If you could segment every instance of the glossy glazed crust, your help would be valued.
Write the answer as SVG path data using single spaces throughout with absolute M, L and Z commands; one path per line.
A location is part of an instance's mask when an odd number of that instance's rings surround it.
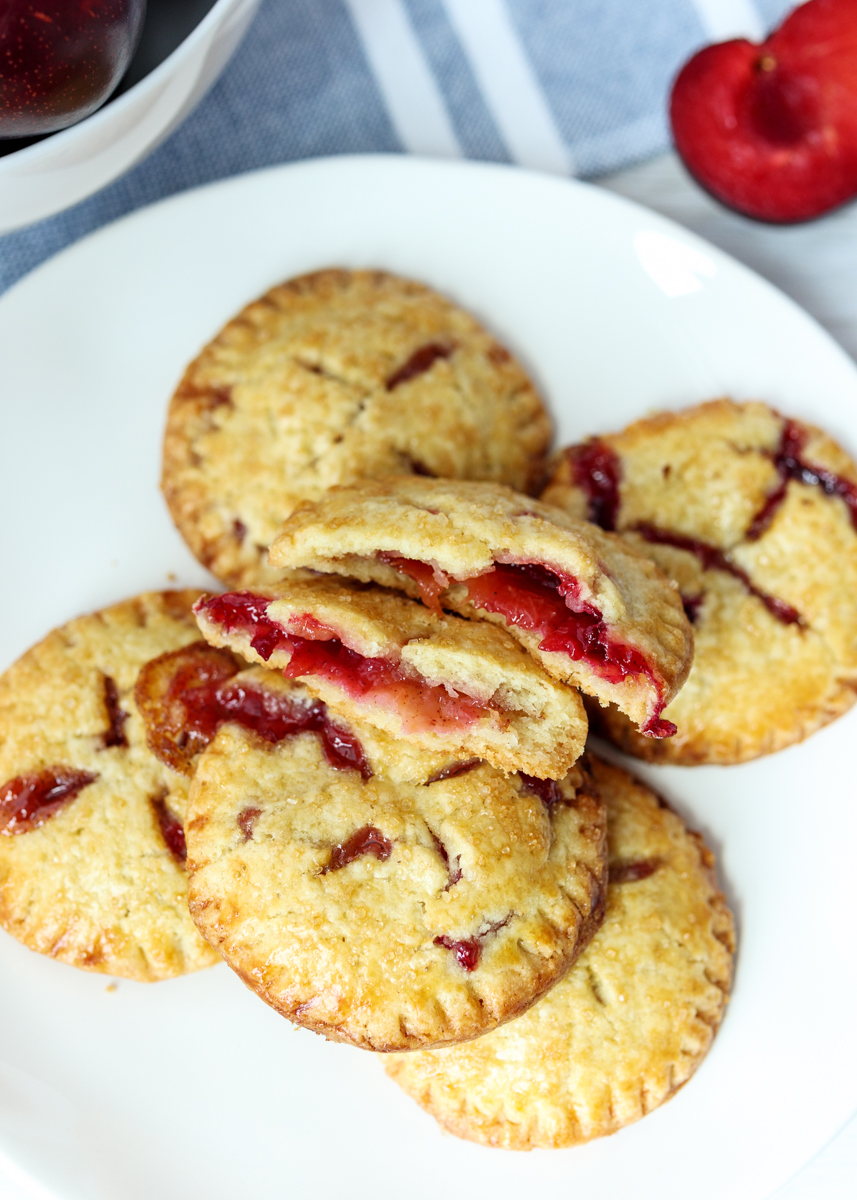
M 336 770 L 325 761 L 317 734 L 305 733 L 270 746 L 236 726 L 224 726 L 200 759 L 190 796 L 188 826 L 189 904 L 200 929 L 247 985 L 280 1013 L 330 1039 L 376 1050 L 400 1050 L 470 1039 L 523 1011 L 567 970 L 600 918 L 605 841 L 604 812 L 583 769 L 577 765 L 560 787 L 568 800 L 548 808 L 515 775 L 505 776 L 486 764 L 451 778 L 428 783 L 448 758 L 425 754 L 366 725 L 346 723 L 358 735 L 375 774 L 365 782 L 356 770 Z M 364 853 L 339 869 L 332 868 L 334 850 L 370 826 L 391 843 L 387 859 Z M 479 937 L 482 952 L 474 970 L 466 971 L 452 949 L 435 943 L 436 937 L 458 942 Z M 251 837 L 246 839 L 238 818 L 249 808 L 256 810 Z M 279 686 L 300 695 L 303 689 L 280 679 Z
M 433 613 L 414 600 L 381 588 L 357 588 L 330 577 L 273 586 L 255 592 L 270 598 L 267 617 L 288 629 L 290 621 L 309 615 L 336 633 L 347 647 L 368 658 L 383 657 L 417 675 L 416 690 L 422 684 L 441 685 L 448 691 L 498 705 L 501 711 L 488 707 L 478 721 L 456 725 L 436 719 L 426 723 L 396 700 L 378 703 L 365 695 L 350 696 L 342 686 L 313 675 L 301 678 L 307 689 L 345 717 L 367 721 L 426 750 L 440 751 L 466 758 L 483 758 L 504 771 L 522 771 L 540 778 L 562 778 L 582 753 L 587 733 L 587 718 L 578 692 L 552 678 L 513 638 L 496 626 Z M 228 632 L 217 626 L 203 607 L 198 614 L 199 627 L 210 644 L 228 647 L 248 660 L 281 669 L 289 664 L 291 652 L 278 648 L 266 661 L 251 647 L 251 635 L 238 629 Z
M 399 477 L 333 489 L 317 503 L 301 505 L 284 525 L 271 548 L 271 563 L 278 567 L 303 567 L 349 575 L 418 594 L 412 582 L 374 557 L 384 551 L 435 565 L 454 579 L 465 579 L 488 571 L 496 561 L 542 562 L 578 579 L 581 599 L 596 606 L 616 639 L 639 650 L 651 666 L 657 684 L 641 674 L 612 684 L 598 677 L 582 660 L 575 662 L 568 655 L 539 651 L 540 636 L 510 626 L 510 632 L 554 677 L 574 685 L 606 704 L 615 703 L 638 725 L 646 724 L 659 701 L 658 690 L 667 700 L 677 693 L 689 670 L 694 640 L 676 588 L 645 557 L 596 526 L 495 484 Z M 506 625 L 503 618 L 474 608 L 461 588 L 449 587 L 440 598 L 444 607 Z
M 189 366 L 170 403 L 164 446 L 162 489 L 175 522 L 193 552 L 219 578 L 232 587 L 276 579 L 265 567 L 265 552 L 279 524 L 301 500 L 318 498 L 328 486 L 356 479 L 415 471 L 441 476 L 498 480 L 526 490 L 539 480 L 552 428 L 544 407 L 523 369 L 472 316 L 426 286 L 382 272 L 330 270 L 295 278 L 254 301 L 225 326 Z M 430 346 L 442 351 L 423 371 L 395 382 L 414 354 Z
M 857 537 L 844 500 L 825 495 L 819 487 L 791 481 L 768 529 L 756 540 L 747 540 L 748 528 L 780 481 L 773 461 L 784 426 L 784 418 L 764 404 L 717 400 L 676 413 L 664 413 L 632 425 L 621 433 L 598 438 L 617 454 L 622 468 L 617 526 L 627 541 L 676 581 L 683 596 L 695 603 L 695 660 L 685 686 L 663 715 L 679 727 L 676 737 L 657 743 L 641 738 L 631 724 L 615 709 L 599 715 L 601 729 L 626 750 L 646 760 L 686 764 L 744 762 L 798 742 L 851 707 L 857 694 Z M 722 570 L 704 568 L 698 556 L 673 546 L 652 544 L 632 530 L 642 522 L 706 542 L 727 554 L 760 591 L 786 602 L 800 614 L 803 625 L 783 624 L 740 580 Z M 801 458 L 857 483 L 857 466 L 826 433 L 803 424 L 808 439 Z M 561 452 L 543 498 L 575 515 L 586 511 L 586 497 L 575 484 L 569 461 Z
M 199 591 L 149 593 L 72 621 L 51 633 L 0 676 L 0 784 L 61 764 L 98 776 L 38 829 L 0 838 L 0 924 L 29 948 L 77 967 L 143 981 L 163 979 L 214 964 L 218 959 L 196 931 L 186 906 L 187 874 L 167 848 L 151 801 L 162 801 L 179 820 L 184 820 L 188 782 L 151 755 L 132 692 L 141 665 L 160 654 L 200 639 L 191 610 Z M 128 716 L 120 726 L 128 745 L 105 746 L 105 735 L 111 726 L 105 679 L 114 680 L 116 706 Z
M 712 855 L 698 837 L 649 790 L 622 771 L 592 759 L 595 778 L 607 807 L 610 862 L 617 878 L 632 864 L 657 864 L 649 877 L 609 883 L 605 921 L 568 976 L 524 1016 L 469 1044 L 386 1059 L 386 1071 L 451 1133 L 485 1145 L 520 1150 L 569 1147 L 617 1131 L 669 1099 L 690 1077 L 709 1048 L 721 1020 L 730 990 L 734 936 L 732 917 L 714 880 Z

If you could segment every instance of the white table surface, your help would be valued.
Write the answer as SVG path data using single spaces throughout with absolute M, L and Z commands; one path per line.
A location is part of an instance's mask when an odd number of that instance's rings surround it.
M 713 202 L 690 180 L 673 154 L 665 156 L 599 181 L 605 187 L 640 202 L 686 226 L 758 271 L 809 311 L 851 354 L 857 359 L 857 203 L 814 223 L 795 227 L 764 226 L 731 214 Z M 857 1116 L 813 1160 L 776 1193 L 776 1200 L 853 1200 L 857 1194 Z M 47 1193 L 0 1169 L 0 1197 L 4 1200 L 47 1200 Z

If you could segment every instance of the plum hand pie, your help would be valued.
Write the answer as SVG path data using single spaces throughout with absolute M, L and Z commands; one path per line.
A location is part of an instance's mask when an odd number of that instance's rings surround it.
M 273 703 L 292 712 L 295 724 L 279 736 L 265 736 L 239 723 L 225 722 L 199 759 L 190 793 L 187 827 L 190 910 L 202 933 L 251 989 L 286 1017 L 329 1038 L 384 1052 L 449 1043 L 477 1036 L 527 1008 L 563 975 L 600 921 L 605 848 L 604 811 L 582 759 L 562 781 L 541 781 L 519 774 L 504 775 L 489 765 L 420 750 L 367 724 L 337 716 L 320 727 L 297 719 L 320 705 L 301 685 L 256 666 L 238 677 L 271 694 Z M 330 752 L 342 738 L 348 740 L 350 761 Z
M 200 592 L 181 591 L 146 594 L 65 624 L 28 651 L 0 677 L 0 925 L 28 947 L 74 966 L 142 981 L 163 979 L 211 965 L 218 960 L 196 930 L 187 911 L 184 831 L 187 779 L 149 750 L 147 728 L 134 692 L 140 675 L 151 661 L 201 642 L 191 609 Z
M 613 702 L 650 737 L 668 737 L 675 729 L 659 715 L 681 686 L 691 664 L 693 637 L 676 587 L 641 554 L 595 526 L 495 484 L 399 477 L 331 489 L 320 501 L 302 504 L 285 524 L 271 547 L 270 560 L 275 567 L 305 567 L 399 588 L 438 610 L 443 608 L 503 625 L 555 678 L 574 685 L 606 704 Z
M 485 760 L 504 771 L 522 771 L 541 778 L 561 779 L 582 753 L 588 728 L 579 693 L 550 676 L 507 632 L 493 625 L 438 613 L 399 593 L 328 577 L 269 586 L 260 590 L 205 597 L 195 607 L 200 628 L 210 644 L 229 647 L 247 659 L 282 669 L 288 678 L 299 678 L 311 693 L 348 718 L 364 720 L 425 749 Z
M 248 586 L 275 579 L 265 566 L 266 551 L 278 526 L 301 500 L 318 498 L 333 484 L 413 471 L 424 475 L 497 480 L 525 490 L 541 478 L 551 427 L 545 408 L 522 367 L 472 316 L 426 286 L 382 272 L 329 269 L 288 281 L 251 303 L 219 332 L 187 369 L 170 403 L 164 446 L 162 488 L 175 523 L 196 557 L 228 586 Z
M 644 742 L 621 713 L 612 708 L 601 717 L 605 731 L 624 748 L 646 759 L 683 763 L 740 763 L 797 742 L 850 708 L 857 695 L 857 466 L 831 438 L 816 428 L 782 416 L 764 404 L 717 400 L 675 413 L 664 413 L 561 452 L 543 499 L 617 532 L 676 581 L 695 629 L 695 658 L 687 683 L 664 714 L 678 726 L 678 734 L 667 743 Z
M 385 1063 L 388 1073 L 451 1133 L 486 1145 L 519 1150 L 568 1147 L 611 1133 L 640 1118 L 672 1096 L 692 1074 L 708 1050 L 725 1011 L 731 983 L 734 934 L 732 917 L 713 877 L 713 857 L 703 843 L 651 791 L 620 770 L 591 759 L 592 771 L 607 808 L 610 865 L 605 921 L 568 975 L 527 1013 L 479 1039 L 463 1045 L 394 1056 Z

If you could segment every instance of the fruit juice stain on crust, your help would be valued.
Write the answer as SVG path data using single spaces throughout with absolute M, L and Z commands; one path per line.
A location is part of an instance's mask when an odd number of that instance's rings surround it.
M 250 730 L 271 744 L 306 731 L 319 734 L 326 761 L 337 769 L 355 769 L 367 780 L 372 773 L 359 740 L 351 733 L 331 720 L 325 705 L 318 700 L 308 704 L 282 693 L 234 680 L 239 668 L 236 659 L 229 668 L 224 664 L 213 670 L 203 660 L 203 651 L 232 660 L 228 652 L 215 650 L 204 643 L 197 643 L 151 661 L 146 668 L 166 668 L 158 704 L 138 704 L 145 721 L 150 749 L 168 765 L 175 766 L 175 757 L 190 750 L 197 754 L 209 744 L 222 724 L 232 721 Z M 138 698 L 141 690 L 138 678 Z
M 0 835 L 22 834 L 38 828 L 78 795 L 80 791 L 98 778 L 97 774 L 65 766 L 53 766 L 40 772 L 14 778 L 0 787 Z

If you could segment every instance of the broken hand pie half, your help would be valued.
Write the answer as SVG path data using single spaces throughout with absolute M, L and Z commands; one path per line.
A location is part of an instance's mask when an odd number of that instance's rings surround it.
M 399 593 L 372 586 L 354 585 L 329 577 L 270 586 L 258 590 L 205 597 L 196 607 L 200 628 L 209 642 L 300 679 L 311 693 L 347 717 L 362 720 L 425 749 L 485 760 L 504 771 L 521 771 L 540 778 L 560 779 L 582 753 L 587 731 L 586 717 L 578 692 L 554 678 L 505 631 L 493 625 L 436 612 Z
M 677 588 L 646 557 L 614 535 L 497 484 L 399 477 L 331 489 L 319 502 L 302 504 L 284 525 L 271 548 L 270 561 L 276 567 L 305 567 L 399 588 L 437 610 L 448 609 L 502 625 L 557 679 L 577 686 L 604 704 L 613 703 L 650 737 L 669 737 L 676 728 L 660 714 L 682 685 L 691 664 L 693 637 Z

